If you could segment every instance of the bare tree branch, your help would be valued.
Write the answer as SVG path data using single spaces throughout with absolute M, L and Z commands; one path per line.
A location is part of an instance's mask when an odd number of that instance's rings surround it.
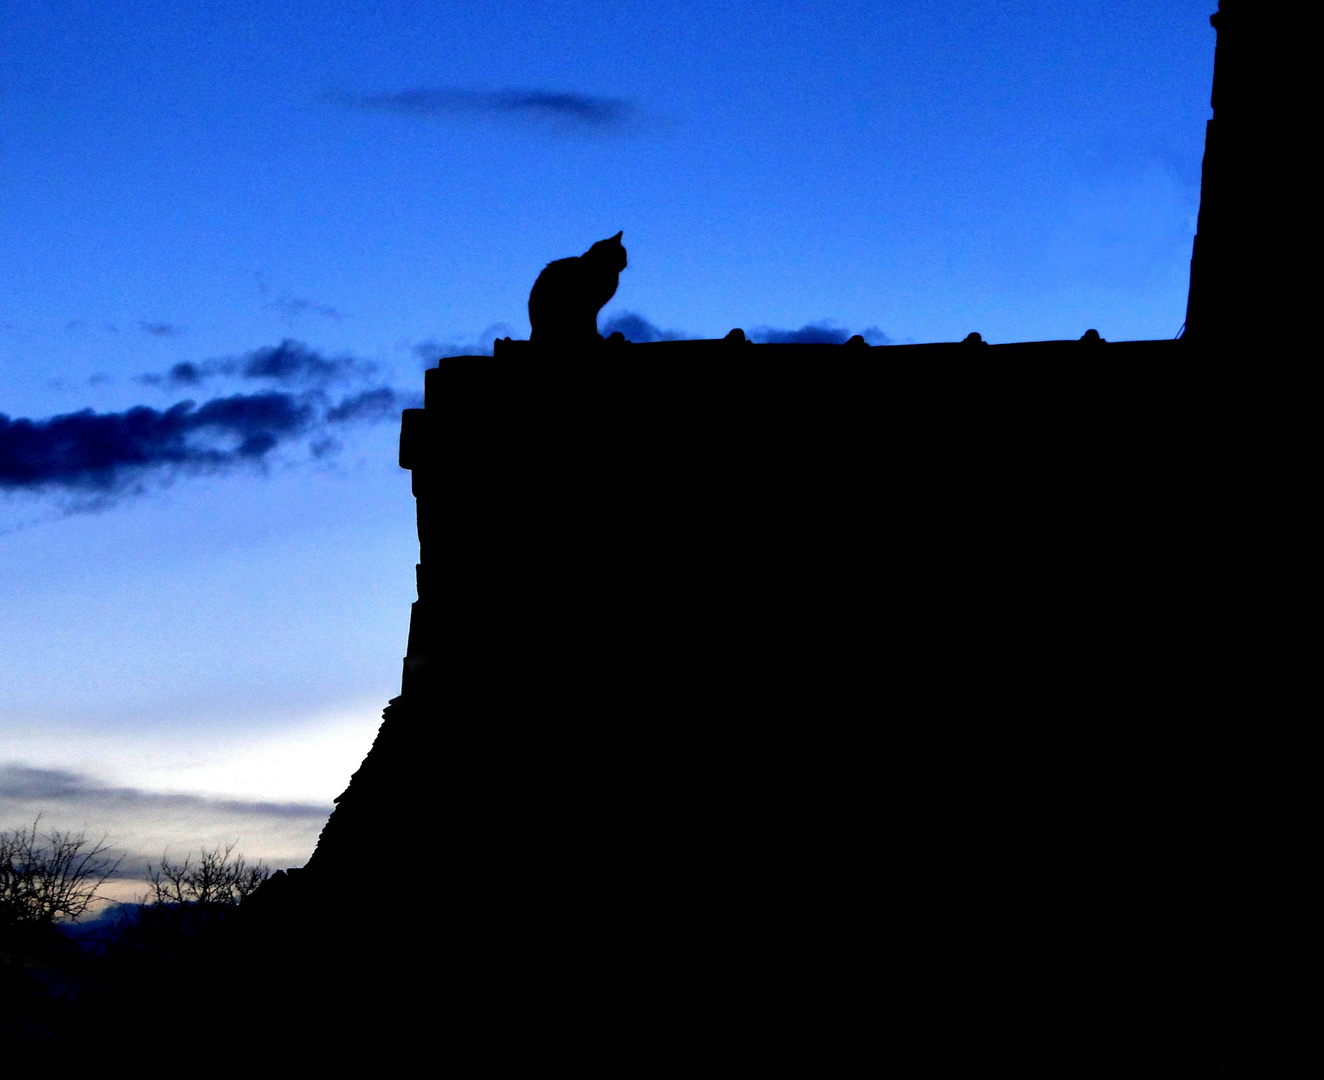
M 122 859 L 112 858 L 106 835 L 91 844 L 84 834 L 52 830 L 43 835 L 39 832 L 40 814 L 30 827 L 0 831 L 0 964 L 17 962 L 24 946 L 34 935 L 47 932 L 57 919 L 79 919 L 99 897 L 101 887 L 117 870 Z

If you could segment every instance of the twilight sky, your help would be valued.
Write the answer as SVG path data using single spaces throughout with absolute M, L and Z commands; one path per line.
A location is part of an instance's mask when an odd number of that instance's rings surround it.
M 399 410 L 421 395 L 423 368 L 445 354 L 488 351 L 495 335 L 528 336 L 527 293 L 542 266 L 623 229 L 630 264 L 599 325 L 685 337 L 863 334 L 873 343 L 957 340 L 976 329 L 990 342 L 1075 337 L 1094 326 L 1109 340 L 1174 337 L 1182 323 L 1213 62 L 1215 0 L 910 0 L 906 3 L 438 2 L 10 0 L 0 14 L 0 830 L 32 819 L 105 832 L 136 860 L 235 839 L 248 857 L 300 865 L 398 687 L 417 552 L 408 476 L 395 465 Z

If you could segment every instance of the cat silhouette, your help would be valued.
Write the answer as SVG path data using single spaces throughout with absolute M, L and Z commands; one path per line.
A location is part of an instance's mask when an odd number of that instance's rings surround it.
M 623 231 L 610 238 L 596 242 L 583 255 L 552 261 L 541 271 L 530 293 L 528 307 L 531 330 L 530 341 L 538 345 L 556 347 L 592 347 L 603 342 L 597 330 L 597 314 L 616 292 L 619 281 L 619 272 L 627 266 L 626 250 L 621 243 Z

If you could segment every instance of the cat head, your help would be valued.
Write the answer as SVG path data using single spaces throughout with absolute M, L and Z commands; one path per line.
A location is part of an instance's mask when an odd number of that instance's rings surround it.
M 610 270 L 618 271 L 624 269 L 627 264 L 626 250 L 621 243 L 623 230 L 613 237 L 594 243 L 585 255 L 586 258 L 603 265 Z

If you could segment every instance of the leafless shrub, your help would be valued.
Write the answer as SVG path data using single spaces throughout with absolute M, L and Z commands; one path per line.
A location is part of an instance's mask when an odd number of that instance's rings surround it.
M 206 907 L 235 907 L 253 893 L 269 875 L 270 871 L 264 864 L 248 865 L 243 855 L 231 858 L 235 844 L 230 843 L 222 850 L 219 846 L 210 852 L 203 852 L 195 862 L 190 854 L 182 864 L 171 864 L 164 855 L 159 866 L 149 865 L 148 876 L 152 886 L 152 893 L 143 903 L 191 905 Z

